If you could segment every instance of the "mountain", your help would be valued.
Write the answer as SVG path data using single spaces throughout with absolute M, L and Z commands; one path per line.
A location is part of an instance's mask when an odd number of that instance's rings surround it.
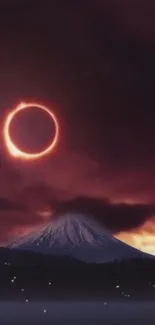
M 150 255 L 144 253 L 114 238 L 109 231 L 89 217 L 74 213 L 70 213 L 53 219 L 49 224 L 39 227 L 28 235 L 21 237 L 8 246 L 8 248 L 21 250 L 26 251 L 24 250 L 32 251 L 44 254 L 58 256 L 69 256 L 86 262 L 93 263 L 91 262 L 100 263 L 111 262 L 115 260 L 149 257 Z

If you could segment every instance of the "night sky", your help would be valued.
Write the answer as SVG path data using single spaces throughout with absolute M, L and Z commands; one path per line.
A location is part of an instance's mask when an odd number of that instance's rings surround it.
M 61 213 L 72 210 L 91 213 L 102 223 L 108 227 L 123 240 L 144 250 L 155 253 L 155 241 L 154 237 L 155 227 L 155 120 L 155 5 L 153 1 L 123 0 L 104 0 L 45 1 L 24 0 L 2 0 L 0 6 L 0 122 L 1 126 L 0 157 L 0 242 L 4 243 L 18 235 L 29 230 L 42 222 L 50 220 L 55 212 Z M 21 101 L 42 103 L 54 111 L 59 121 L 60 129 L 59 143 L 53 153 L 37 161 L 21 161 L 10 156 L 5 147 L 2 135 L 3 124 L 7 113 L 18 105 Z M 12 126 L 12 135 L 19 145 L 33 152 L 47 145 L 54 133 L 52 123 L 42 111 L 25 111 Z

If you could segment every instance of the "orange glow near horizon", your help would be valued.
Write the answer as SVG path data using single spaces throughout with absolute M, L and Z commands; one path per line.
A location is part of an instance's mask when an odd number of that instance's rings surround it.
M 15 109 L 8 113 L 8 114 L 5 120 L 4 125 L 3 133 L 4 139 L 5 144 L 11 156 L 15 158 L 17 158 L 25 160 L 29 160 L 38 159 L 48 154 L 53 151 L 53 150 L 57 144 L 59 136 L 59 127 L 57 119 L 54 113 L 49 110 L 46 106 L 38 104 L 39 103 L 27 103 L 21 102 Z M 32 153 L 27 153 L 19 149 L 12 141 L 10 134 L 10 126 L 16 114 L 22 110 L 29 108 L 30 107 L 36 107 L 41 109 L 48 113 L 49 117 L 53 119 L 55 126 L 55 136 L 50 146 L 49 146 L 44 150 L 40 152 L 31 154 Z
M 151 220 L 147 220 L 144 224 L 137 228 L 129 231 L 123 231 L 115 234 L 115 237 L 124 242 L 142 251 L 150 254 L 155 255 L 155 221 L 153 217 Z

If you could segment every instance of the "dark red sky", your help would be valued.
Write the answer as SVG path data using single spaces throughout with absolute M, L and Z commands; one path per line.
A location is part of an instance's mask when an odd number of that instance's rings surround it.
M 1 136 L 0 195 L 0 208 L 1 242 L 7 240 L 13 233 L 36 224 L 46 217 L 40 216 L 40 211 L 60 209 L 64 208 L 62 201 L 68 200 L 67 207 L 74 205 L 82 210 L 91 208 L 113 231 L 123 229 L 128 230 L 147 220 L 154 214 L 155 192 L 155 152 L 154 147 L 155 129 L 155 4 L 151 1 L 121 0 L 105 1 L 73 1 L 47 1 L 43 1 L 39 6 L 37 1 L 1 1 L 0 8 L 0 42 L 1 46 L 0 55 L 0 87 L 1 91 L 0 102 L 0 109 L 1 127 L 8 110 L 13 108 L 21 101 L 30 101 L 35 100 L 52 108 L 55 112 L 60 122 L 61 131 L 59 144 L 54 154 L 37 162 L 21 162 L 8 156 Z M 32 120 L 29 116 L 30 122 L 27 132 L 21 129 L 21 123 L 16 123 L 14 134 L 20 140 L 27 136 L 24 140 L 33 143 L 33 149 L 40 147 L 48 137 L 49 131 L 48 123 L 37 113 L 35 124 L 32 131 Z M 31 142 L 31 131 L 39 132 L 36 142 Z M 108 209 L 104 202 L 105 197 L 109 200 Z M 113 205 L 119 202 L 127 205 Z M 142 204 L 137 208 L 136 203 Z M 80 203 L 76 200 L 80 196 Z

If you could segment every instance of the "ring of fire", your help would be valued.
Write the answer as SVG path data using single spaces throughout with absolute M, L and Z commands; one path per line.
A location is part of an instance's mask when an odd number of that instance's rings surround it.
M 53 150 L 56 145 L 58 141 L 59 133 L 59 127 L 57 119 L 54 113 L 49 110 L 46 106 L 38 104 L 39 103 L 20 103 L 16 108 L 7 115 L 4 125 L 4 132 L 3 132 L 5 144 L 10 154 L 16 158 L 24 159 L 25 160 L 29 160 L 38 159 L 48 154 Z M 17 113 L 24 109 L 30 108 L 31 107 L 36 107 L 41 109 L 48 113 L 49 117 L 54 121 L 55 127 L 55 136 L 51 144 L 46 148 L 43 151 L 31 154 L 23 151 L 18 148 L 13 142 L 10 135 L 10 126 L 13 120 Z

